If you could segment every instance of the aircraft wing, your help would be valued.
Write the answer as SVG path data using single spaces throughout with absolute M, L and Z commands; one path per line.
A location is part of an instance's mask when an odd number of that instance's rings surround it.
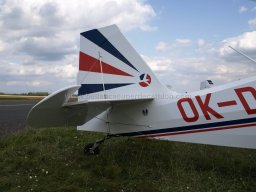
M 137 101 L 152 100 L 152 98 L 146 98 L 124 99 L 113 99 L 91 100 L 86 100 L 74 102 L 68 102 L 73 93 L 77 91 L 80 86 L 72 86 L 60 90 L 48 96 L 34 106 L 30 111 L 27 118 L 27 122 L 28 126 L 36 128 L 50 127 L 73 126 L 77 126 L 82 125 L 96 116 L 109 108 L 113 103 L 118 104 Z

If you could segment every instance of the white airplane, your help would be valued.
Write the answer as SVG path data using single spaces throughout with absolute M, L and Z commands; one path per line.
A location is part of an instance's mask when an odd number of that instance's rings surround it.
M 28 116 L 28 124 L 32 127 L 44 127 L 77 126 L 77 130 L 100 132 L 106 133 L 106 137 L 91 144 L 85 146 L 85 153 L 98 153 L 100 143 L 112 137 L 119 136 L 129 136 L 143 138 L 152 138 L 165 140 L 206 144 L 246 148 L 256 148 L 256 76 L 219 86 L 210 86 L 206 89 L 190 93 L 177 93 L 169 89 L 159 81 L 152 71 L 121 33 L 116 25 L 112 25 L 103 28 L 90 30 L 80 34 L 80 50 L 79 71 L 76 85 L 59 90 L 46 97 L 32 108 Z M 78 90 L 78 102 L 68 102 L 69 98 Z M 211 80 L 207 83 L 212 85 Z

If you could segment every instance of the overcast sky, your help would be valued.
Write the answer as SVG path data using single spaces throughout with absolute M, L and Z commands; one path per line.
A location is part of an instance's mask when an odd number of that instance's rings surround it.
M 168 0 L 103 0 L 95 0 L 91 1 L 81 0 L 0 0 L 0 92 L 13 93 L 36 91 L 44 91 L 53 92 L 63 87 L 75 84 L 78 67 L 79 33 L 93 28 L 102 27 L 112 24 L 117 24 L 128 39 L 164 83 L 172 86 L 173 90 L 181 92 L 198 90 L 201 80 L 211 79 L 218 85 L 250 76 L 256 75 L 256 64 L 243 58 L 228 47 L 230 45 L 256 59 L 256 2 L 251 0 Z

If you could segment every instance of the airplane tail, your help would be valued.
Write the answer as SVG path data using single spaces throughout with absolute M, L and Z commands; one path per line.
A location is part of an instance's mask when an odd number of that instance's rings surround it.
M 125 136 L 131 136 L 147 138 L 155 138 L 176 141 L 200 143 L 227 146 L 251 148 L 255 148 L 256 107 L 255 106 L 256 92 L 255 87 L 256 77 L 246 79 L 216 87 L 212 87 L 212 82 L 208 80 L 202 90 L 186 95 L 190 97 L 174 97 L 174 99 L 157 99 L 159 94 L 165 94 L 172 97 L 174 92 L 170 91 L 163 85 L 159 81 L 137 52 L 132 47 L 115 25 L 106 27 L 92 30 L 81 33 L 80 57 L 78 79 L 78 85 L 67 87 L 57 91 L 48 96 L 35 105 L 30 111 L 27 120 L 28 125 L 32 127 L 49 127 L 76 126 L 80 130 L 103 132 L 114 135 Z M 69 97 L 78 90 L 78 101 L 69 102 Z
M 77 84 L 82 84 L 78 91 L 79 100 L 96 99 L 127 99 L 138 98 L 153 97 L 156 93 L 160 94 L 167 91 L 164 85 L 161 84 L 154 74 L 141 57 L 130 44 L 122 34 L 116 25 L 112 25 L 98 29 L 95 29 L 81 33 L 80 40 L 79 70 Z
M 153 73 L 140 56 L 133 48 L 121 33 L 116 25 L 106 27 L 92 30 L 81 33 L 80 43 L 79 70 L 77 81 L 77 85 L 64 88 L 53 93 L 35 105 L 31 110 L 27 119 L 28 124 L 32 127 L 56 127 L 65 125 L 72 126 L 77 126 L 82 125 L 109 108 L 111 103 L 152 100 L 158 94 L 162 94 L 168 91 L 166 87 L 160 83 Z M 78 102 L 68 102 L 71 95 L 78 90 Z

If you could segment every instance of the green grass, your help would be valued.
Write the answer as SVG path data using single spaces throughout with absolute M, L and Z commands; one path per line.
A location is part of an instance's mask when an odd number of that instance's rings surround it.
M 0 101 L 12 101 L 16 102 L 23 101 L 31 101 L 31 100 L 35 101 L 39 101 L 45 98 L 47 96 L 35 95 L 17 95 L 19 94 L 11 95 L 6 95 L 8 94 L 2 95 L 0 93 Z M 70 101 L 77 101 L 77 96 L 71 96 Z
M 10 192 L 15 191 L 59 191 L 64 192 L 89 191 L 111 191 L 120 192 L 141 191 L 145 192 L 170 191 L 207 191 L 211 192 L 216 191 L 256 191 L 256 150 L 241 149 L 189 144 L 151 140 L 124 138 L 114 138 L 105 142 L 101 147 L 101 151 L 100 155 L 94 156 L 87 156 L 83 154 L 83 147 L 85 143 L 89 143 L 103 136 L 100 134 L 83 132 L 79 132 L 72 128 L 63 128 L 61 129 L 30 129 L 23 132 L 0 139 L 0 191 L 6 191 Z
M 38 100 L 38 101 L 44 98 L 46 96 L 36 96 L 20 95 L 0 95 L 0 101 L 3 100 L 12 100 L 16 101 L 19 100 L 17 101 L 22 100 Z

